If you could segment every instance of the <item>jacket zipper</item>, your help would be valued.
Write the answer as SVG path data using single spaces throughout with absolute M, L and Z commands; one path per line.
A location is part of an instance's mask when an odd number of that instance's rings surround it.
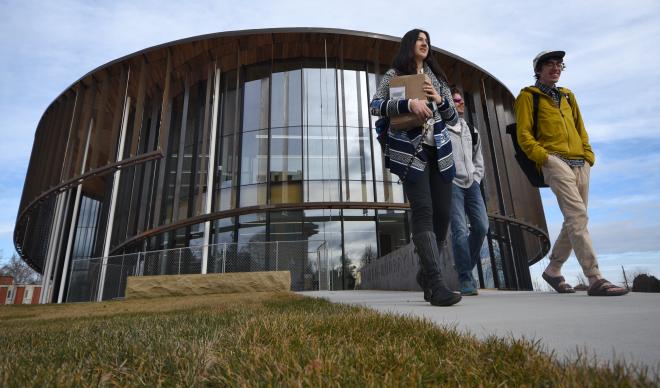
M 568 143 L 568 129 L 565 121 L 565 117 L 562 111 L 561 110 L 561 94 L 560 97 L 559 107 L 556 107 L 554 104 L 554 99 L 544 93 L 542 93 L 546 98 L 550 98 L 552 102 L 553 106 L 554 106 L 558 109 L 560 114 L 562 118 L 562 122 L 565 130 L 565 134 L 567 143 Z
M 566 138 L 567 145 L 570 145 L 569 135 L 565 117 L 562 111 L 561 110 L 561 94 L 560 96 L 559 105 L 558 110 L 559 108 L 559 112 L 562 118 L 562 122 L 564 126 Z
M 461 151 L 463 155 L 465 169 L 466 171 L 466 177 L 469 178 L 467 161 L 465 153 L 465 148 L 463 142 L 463 125 L 462 121 L 460 121 L 460 125 L 461 129 L 460 133 L 461 143 Z

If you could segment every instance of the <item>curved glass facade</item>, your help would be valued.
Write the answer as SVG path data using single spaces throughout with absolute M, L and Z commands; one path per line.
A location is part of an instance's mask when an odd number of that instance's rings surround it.
M 325 241 L 331 275 L 330 289 L 353 289 L 360 265 L 410 243 L 407 206 L 399 180 L 385 169 L 368 108 L 369 99 L 398 46 L 395 38 L 346 31 L 294 29 L 211 35 L 168 44 L 130 55 L 93 71 L 66 90 L 49 106 L 38 127 L 15 232 L 15 244 L 24 259 L 48 278 L 54 288 L 49 299 L 76 300 L 71 282 L 80 281 L 91 272 L 75 271 L 71 262 L 123 253 L 210 246 L 209 252 L 191 257 L 182 273 L 225 272 L 213 250 L 222 244 L 305 241 Z M 533 221 L 546 228 L 538 190 L 531 188 L 514 166 L 510 145 L 503 142 L 504 127 L 513 120 L 512 94 L 488 73 L 453 55 L 436 49 L 434 53 L 453 81 L 463 89 L 469 106 L 466 119 L 482 130 L 487 171 L 483 187 L 489 211 Z M 498 273 L 483 282 L 502 288 L 519 288 L 535 241 L 494 223 L 481 273 Z M 173 273 L 165 266 L 151 273 Z

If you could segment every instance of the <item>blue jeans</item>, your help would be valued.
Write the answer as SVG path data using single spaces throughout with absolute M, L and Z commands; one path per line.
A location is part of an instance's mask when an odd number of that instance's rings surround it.
M 451 215 L 452 245 L 456 270 L 459 276 L 459 280 L 463 281 L 471 279 L 472 270 L 480 259 L 480 251 L 489 226 L 486 209 L 480 189 L 480 185 L 475 181 L 470 188 L 464 189 L 452 183 L 452 200 Z M 470 226 L 468 230 L 468 219 Z

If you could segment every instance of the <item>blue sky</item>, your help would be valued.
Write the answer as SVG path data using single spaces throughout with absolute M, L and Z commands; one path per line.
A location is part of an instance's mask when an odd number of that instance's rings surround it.
M 565 49 L 567 68 L 559 84 L 574 90 L 598 159 L 592 173 L 590 200 L 590 229 L 603 271 L 612 281 L 619 281 L 621 264 L 630 272 L 642 271 L 660 275 L 660 51 L 656 48 L 660 39 L 660 4 L 657 0 L 605 1 L 501 1 L 408 2 L 394 1 L 367 2 L 338 0 L 331 2 L 298 1 L 113 1 L 109 2 L 62 0 L 56 2 L 0 0 L 0 194 L 0 247 L 5 258 L 14 253 L 12 234 L 35 129 L 43 111 L 66 88 L 87 72 L 114 59 L 151 46 L 186 37 L 222 31 L 282 27 L 318 27 L 341 28 L 400 36 L 409 29 L 419 27 L 429 31 L 434 45 L 474 62 L 498 78 L 515 94 L 523 87 L 533 82 L 531 60 L 540 51 L 546 49 Z M 542 195 L 551 238 L 556 237 L 562 221 L 554 196 L 545 188 Z M 566 277 L 572 282 L 580 271 L 573 257 L 565 267 Z M 541 267 L 532 267 L 533 277 L 538 277 Z M 401 10 L 402 3 L 421 8 Z

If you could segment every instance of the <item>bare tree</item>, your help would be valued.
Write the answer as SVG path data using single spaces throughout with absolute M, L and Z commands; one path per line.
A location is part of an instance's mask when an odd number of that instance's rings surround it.
M 15 254 L 13 254 L 8 263 L 0 267 L 0 275 L 7 275 L 12 276 L 15 284 L 35 284 L 41 281 L 41 275 L 36 272 L 31 268 L 21 259 Z
M 362 259 L 362 264 L 370 263 L 372 261 L 377 258 L 377 252 L 375 248 L 371 245 L 367 245 L 364 250 L 362 254 L 361 261 Z
M 629 284 L 626 272 L 623 266 L 623 264 L 621 267 L 623 276 L 624 284 L 625 288 L 629 290 L 631 289 L 631 285 Z
M 577 285 L 588 286 L 588 283 L 586 278 L 583 274 L 579 273 L 578 273 L 576 277 L 576 283 Z

